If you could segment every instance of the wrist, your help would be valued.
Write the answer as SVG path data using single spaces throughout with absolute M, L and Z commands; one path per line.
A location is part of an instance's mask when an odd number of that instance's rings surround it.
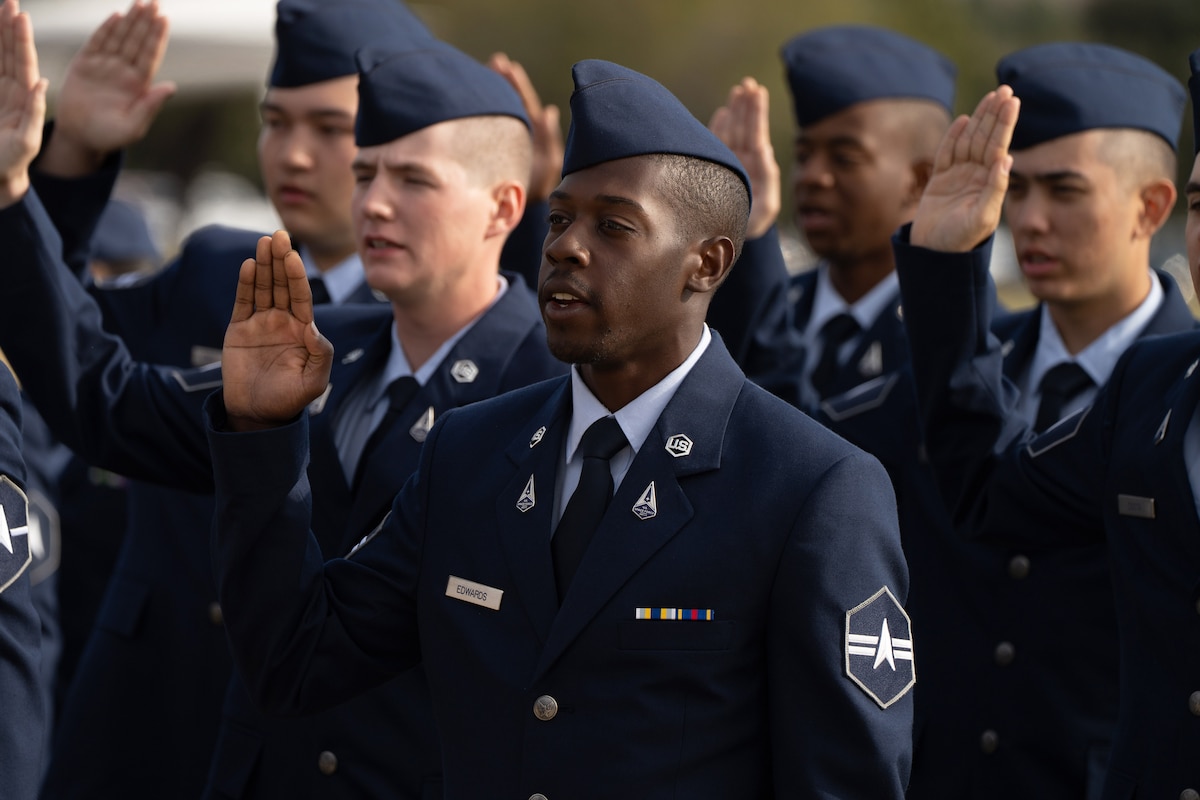
M 6 177 L 0 179 L 0 209 L 7 208 L 21 201 L 30 188 L 28 172 L 23 170 L 20 174 Z
M 94 148 L 65 132 L 58 126 L 52 134 L 36 164 L 38 171 L 58 178 L 77 178 L 89 175 L 99 170 L 106 160 L 108 153 Z

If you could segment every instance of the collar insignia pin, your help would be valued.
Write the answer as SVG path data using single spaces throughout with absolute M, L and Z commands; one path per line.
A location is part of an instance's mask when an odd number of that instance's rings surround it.
M 652 518 L 657 515 L 657 509 L 655 485 L 653 480 L 641 495 L 631 510 L 639 519 L 644 521 Z
M 463 359 L 455 362 L 451 368 L 451 377 L 457 382 L 461 384 L 468 384 L 474 382 L 479 374 L 479 369 L 475 363 L 468 359 Z
M 528 511 L 534 507 L 536 503 L 534 480 L 532 473 L 528 481 L 521 494 L 516 504 L 517 509 L 523 513 Z
M 541 426 L 533 435 L 529 443 L 531 449 L 541 442 L 547 430 L 545 426 Z
M 670 455 L 676 458 L 683 457 L 689 455 L 693 447 L 693 441 L 687 436 L 683 434 L 677 434 L 670 437 L 666 443 L 665 448 Z
M 431 405 L 424 414 L 414 423 L 409 432 L 413 439 L 419 443 L 423 443 L 434 424 L 435 420 L 435 413 L 434 409 Z

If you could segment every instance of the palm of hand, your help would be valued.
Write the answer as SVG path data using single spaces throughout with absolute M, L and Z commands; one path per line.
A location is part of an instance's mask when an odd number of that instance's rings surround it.
M 311 328 L 283 308 L 258 309 L 249 319 L 232 322 L 226 332 L 222 368 L 226 407 L 233 413 L 263 421 L 286 421 L 292 419 L 323 391 L 328 379 L 328 358 L 317 360 L 307 347 L 306 334 Z

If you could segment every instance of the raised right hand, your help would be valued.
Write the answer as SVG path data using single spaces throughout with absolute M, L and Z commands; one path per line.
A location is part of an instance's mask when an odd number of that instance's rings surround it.
M 45 113 L 47 81 L 40 76 L 32 29 L 28 15 L 20 12 L 18 0 L 6 0 L 0 7 L 0 207 L 8 206 L 20 199 L 29 188 L 28 167 L 38 152 Z
M 224 402 L 231 430 L 244 431 L 275 427 L 288 423 L 323 393 L 328 383 L 333 356 L 333 345 L 318 332 L 313 317 L 312 295 L 303 264 L 286 231 L 278 231 L 272 236 L 259 239 L 255 259 L 247 259 L 241 267 L 232 318 L 225 336 L 222 359 Z
M 934 171 L 923 193 L 911 228 L 910 244 L 944 252 L 966 252 L 977 246 L 995 231 L 999 224 L 1012 161 L 1008 149 L 1019 113 L 1019 101 L 1008 86 L 1003 85 L 984 96 L 970 117 L 962 116 L 955 120 L 943 138 L 935 158 Z
M 167 46 L 168 25 L 155 0 L 148 3 L 135 0 L 126 13 L 113 13 L 92 35 L 70 62 L 56 104 L 56 126 L 38 167 L 43 171 L 63 177 L 78 177 L 97 169 L 108 154 L 131 145 L 143 138 L 165 102 L 176 90 L 171 82 L 153 83 Z
M 717 109 L 710 119 L 709 128 L 737 157 L 746 171 L 752 186 L 751 210 L 746 233 L 747 240 L 758 238 L 765 234 L 776 221 L 781 209 L 781 174 L 770 139 L 768 90 L 752 78 L 747 77 L 730 89 L 727 104 Z

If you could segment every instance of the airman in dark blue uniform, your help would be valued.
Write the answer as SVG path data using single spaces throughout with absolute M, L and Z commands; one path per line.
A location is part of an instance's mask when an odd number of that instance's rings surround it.
M 311 323 L 303 267 L 283 238 L 241 275 L 238 309 L 225 340 L 225 389 L 208 400 L 219 509 L 214 540 L 234 653 L 255 699 L 271 710 L 295 712 L 335 703 L 423 660 L 444 745 L 446 797 L 611 798 L 632 792 L 645 797 L 901 797 L 909 770 L 913 642 L 903 603 L 907 589 L 890 485 L 876 461 L 747 381 L 704 321 L 708 299 L 737 257 L 749 208 L 748 180 L 734 156 L 657 82 L 608 62 L 577 63 L 563 180 L 552 195 L 539 298 L 552 352 L 575 365 L 570 375 L 446 414 L 426 439 L 419 466 L 384 522 L 344 558 L 326 562 L 308 530 L 308 403 L 320 396 L 332 354 Z M 270 370 L 258 355 L 289 360 L 295 369 Z M 266 280 L 289 292 L 255 291 Z
M 447 45 L 425 39 L 361 54 L 354 213 L 370 282 L 392 303 L 328 308 L 322 323 L 340 349 L 327 394 L 311 406 L 315 451 L 324 454 L 312 463 L 322 546 L 331 553 L 347 553 L 365 528 L 377 524 L 404 480 L 414 469 L 420 444 L 443 411 L 561 373 L 563 366 L 549 355 L 531 293 L 518 274 L 498 272 L 505 235 L 521 221 L 533 145 L 521 100 L 502 77 Z M 135 478 L 198 492 L 211 491 L 211 470 L 198 404 L 220 378 L 219 369 L 153 369 L 134 363 L 120 340 L 101 331 L 99 309 L 61 261 L 62 246 L 34 192 L 27 192 L 1 214 L 0 226 L 12 237 L 11 262 L 29 267 L 14 283 L 13 305 L 0 340 L 12 343 L 12 359 L 31 373 L 30 392 L 61 439 L 95 463 Z M 297 721 L 263 718 L 235 682 L 227 696 L 225 721 L 206 794 L 216 797 L 440 797 L 440 758 L 423 673 L 415 668 L 357 700 Z M 392 381 L 412 387 L 405 401 L 393 400 Z M 35 347 L 27 334 L 31 327 L 40 332 Z
M 1184 97 L 1176 80 L 1140 57 L 1102 45 L 1048 44 L 1013 53 L 996 70 L 1004 86 L 984 99 L 972 118 L 957 121 L 939 152 L 938 165 L 911 228 L 899 232 L 895 244 L 928 450 L 948 502 L 956 506 L 958 529 L 1011 548 L 1014 590 L 998 599 L 1026 617 L 1011 638 L 1010 667 L 1023 666 L 1011 689 L 1039 701 L 1014 732 L 1028 747 L 1016 763 L 1043 781 L 1035 797 L 1196 797 L 1200 703 L 1193 684 L 1197 625 L 1195 502 L 1183 462 L 1196 393 L 1191 392 L 1196 333 L 1151 336 L 1195 327 L 1171 284 L 1149 269 L 1149 241 L 1174 204 L 1174 149 Z M 998 336 L 981 301 L 991 241 L 1003 203 L 1027 283 L 1044 302 L 1020 320 L 1013 335 Z M 1089 380 L 1071 390 L 1050 379 L 1059 362 L 1076 364 Z M 1096 397 L 1094 406 L 1059 422 L 1030 443 L 1036 431 Z M 1011 738 L 999 727 L 992 742 L 1002 754 Z M 1042 601 L 1032 603 L 1025 589 L 1041 588 Z

